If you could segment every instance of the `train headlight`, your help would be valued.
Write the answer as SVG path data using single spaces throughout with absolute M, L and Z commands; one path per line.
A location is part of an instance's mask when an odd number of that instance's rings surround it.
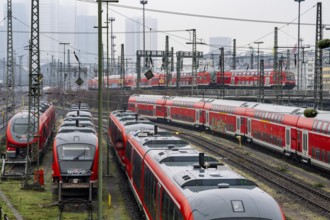
M 231 200 L 232 207 L 234 212 L 243 212 L 245 211 L 244 208 L 243 202 L 239 200 L 233 200 L 232 202 Z

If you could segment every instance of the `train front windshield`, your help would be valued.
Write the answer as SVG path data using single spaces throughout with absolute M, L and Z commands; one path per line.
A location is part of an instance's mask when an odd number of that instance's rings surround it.
M 17 134 L 21 135 L 23 134 L 27 134 L 28 132 L 29 127 L 28 126 L 28 118 L 19 118 L 15 119 L 13 124 L 13 128 L 12 128 L 14 133 Z M 33 124 L 35 122 L 32 117 L 31 121 L 32 121 Z M 33 132 L 37 131 L 36 130 L 34 126 L 34 130 Z
M 287 80 L 290 81 L 295 81 L 295 77 L 293 72 L 287 72 L 286 75 Z
M 71 144 L 69 145 L 60 146 L 58 149 L 58 154 L 59 160 L 93 160 L 94 158 L 95 150 L 95 146 L 87 145 L 82 145 L 80 144 L 78 145 Z
M 95 146 L 90 145 L 74 144 L 70 144 L 66 145 L 60 146 L 57 149 L 58 153 L 58 157 L 60 166 L 61 174 L 68 175 L 90 175 L 93 163 L 95 152 Z
M 13 129 L 14 133 L 19 134 L 27 134 L 28 132 L 28 119 L 26 118 L 20 118 L 16 119 L 13 125 Z

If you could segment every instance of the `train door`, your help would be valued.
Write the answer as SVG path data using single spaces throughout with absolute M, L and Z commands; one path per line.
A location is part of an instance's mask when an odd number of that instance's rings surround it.
M 238 116 L 236 118 L 236 134 L 239 135 L 240 135 L 241 131 L 240 133 L 241 122 L 241 118 L 242 117 Z
M 231 83 L 231 85 L 235 85 L 235 77 L 233 77 L 235 76 L 231 77 L 230 85 Z
M 200 112 L 200 122 L 199 120 L 200 125 L 205 125 L 205 112 L 206 111 L 202 110 Z
M 209 113 L 210 112 L 206 111 L 206 115 L 205 118 L 206 116 L 205 121 L 205 126 L 209 128 Z
M 302 144 L 302 131 L 301 130 L 297 130 L 297 150 L 298 152 L 302 152 L 301 146 L 302 146 L 301 142 Z
M 303 135 L 302 142 L 302 155 L 304 158 L 308 158 L 308 132 L 309 131 L 303 130 L 302 135 Z
M 153 117 L 157 118 L 156 111 L 156 105 L 153 105 Z
M 270 84 L 270 77 L 268 76 L 266 77 L 265 78 L 265 86 L 269 86 Z
M 167 107 L 167 120 L 170 121 L 171 117 L 171 111 L 170 107 Z
M 289 152 L 291 151 L 291 129 L 290 127 L 286 127 L 285 140 L 285 150 Z
M 245 117 L 241 117 L 240 122 L 240 131 L 241 135 L 245 135 L 247 134 L 246 131 L 247 133 L 246 129 L 247 131 L 246 118 Z
M 249 117 L 247 120 L 247 136 L 250 137 L 251 137 L 251 120 Z
M 198 126 L 199 124 L 200 117 L 199 112 L 199 110 L 196 110 L 195 113 L 195 125 Z

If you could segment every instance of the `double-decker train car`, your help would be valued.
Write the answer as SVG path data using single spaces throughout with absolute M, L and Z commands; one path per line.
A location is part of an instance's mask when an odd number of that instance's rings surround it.
M 225 71 L 223 76 L 219 71 L 215 71 L 211 72 L 207 71 L 198 71 L 194 81 L 191 73 L 181 73 L 180 75 L 179 88 L 188 88 L 192 86 L 200 88 L 212 87 L 217 88 L 223 85 L 227 88 L 231 88 L 235 89 L 240 88 L 249 89 L 258 88 L 260 79 L 260 73 L 255 69 L 250 70 L 237 70 Z M 266 69 L 264 72 L 263 81 L 265 89 L 273 88 L 279 84 L 285 89 L 292 89 L 296 86 L 294 73 L 290 71 L 283 71 L 279 74 L 272 69 Z M 148 81 L 141 73 L 140 87 L 146 89 L 154 88 L 159 89 L 168 87 L 172 88 L 176 87 L 177 81 L 176 73 L 170 73 L 170 77 L 166 79 L 166 73 L 154 73 L 154 77 Z M 137 74 L 131 74 L 124 77 L 125 88 L 135 89 L 136 85 L 137 79 Z M 115 88 L 122 87 L 121 83 L 120 75 L 113 75 L 109 81 L 109 88 Z M 88 81 L 88 88 L 91 90 L 98 88 L 98 78 L 96 77 Z M 106 79 L 105 77 L 103 85 L 106 87 Z
M 145 124 L 137 122 L 133 128 L 131 124 L 121 124 L 122 129 L 122 134 L 118 134 L 119 130 L 109 129 L 110 137 L 122 136 L 126 136 L 126 145 L 124 149 L 125 153 L 121 154 L 126 164 L 124 168 L 134 195 L 140 207 L 144 212 L 146 219 L 185 219 L 189 220 L 208 219 L 285 219 L 283 212 L 277 203 L 273 198 L 263 191 L 253 182 L 232 171 L 229 167 L 220 162 L 216 159 L 199 152 L 186 142 L 175 136 L 169 132 L 162 130 L 146 128 Z M 114 113 L 112 116 L 113 121 L 120 122 Z M 115 151 L 122 150 L 115 147 Z
M 163 109 L 164 114 L 167 122 L 173 122 L 207 129 L 211 131 L 232 136 L 238 136 L 247 141 L 256 143 L 261 146 L 286 155 L 300 161 L 308 163 L 320 168 L 330 171 L 330 112 L 322 111 L 314 118 L 306 118 L 303 113 L 305 109 L 300 107 L 275 105 L 251 102 L 215 99 L 183 97 L 177 97 L 146 95 L 133 95 L 129 98 L 128 105 L 128 109 L 155 120 L 157 117 L 157 111 L 151 111 L 154 109 Z M 146 113 L 145 109 L 149 109 Z
M 8 160 L 14 159 L 21 160 L 26 158 L 27 150 L 27 145 L 31 146 L 38 141 L 37 137 L 33 136 L 28 138 L 29 127 L 28 124 L 28 111 L 23 111 L 16 114 L 12 117 L 8 123 L 6 133 L 6 156 Z M 55 127 L 55 108 L 51 103 L 43 101 L 40 104 L 39 112 L 40 110 L 39 121 L 39 128 L 33 128 L 35 133 L 39 136 L 39 153 L 42 153 L 45 149 Z M 35 121 L 35 116 L 31 115 L 31 121 Z M 32 160 L 36 160 L 38 158 L 32 158 Z
M 255 70 L 240 70 L 226 71 L 224 75 L 224 82 L 225 86 L 229 88 L 233 87 L 235 88 L 239 87 L 248 88 L 254 88 L 258 87 L 259 83 L 260 75 L 260 71 Z M 293 89 L 295 86 L 295 77 L 293 72 L 289 71 L 282 71 L 281 73 L 277 73 L 272 69 L 264 69 L 264 75 L 263 80 L 265 89 L 269 88 L 273 88 L 274 86 L 278 85 L 278 80 L 280 82 L 284 89 Z M 217 85 L 221 85 L 221 73 L 217 72 Z
M 90 126 L 92 122 L 89 116 L 89 112 L 85 112 L 85 116 L 81 116 L 79 117 L 69 112 L 63 123 L 64 124 L 70 123 L 70 126 L 61 126 L 54 140 L 53 147 L 52 181 L 53 192 L 58 194 L 59 202 L 63 202 L 63 196 L 68 195 L 88 195 L 88 201 L 91 201 L 97 187 L 98 181 L 98 138 L 94 126 Z M 75 109 L 73 113 L 80 115 Z

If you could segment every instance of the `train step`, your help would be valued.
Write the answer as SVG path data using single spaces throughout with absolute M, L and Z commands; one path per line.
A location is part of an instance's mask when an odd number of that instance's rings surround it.
M 1 173 L 0 179 L 12 178 L 16 178 L 20 179 L 24 177 L 25 175 L 25 167 L 26 161 L 24 160 L 7 160 L 3 158 L 2 160 L 2 164 Z

